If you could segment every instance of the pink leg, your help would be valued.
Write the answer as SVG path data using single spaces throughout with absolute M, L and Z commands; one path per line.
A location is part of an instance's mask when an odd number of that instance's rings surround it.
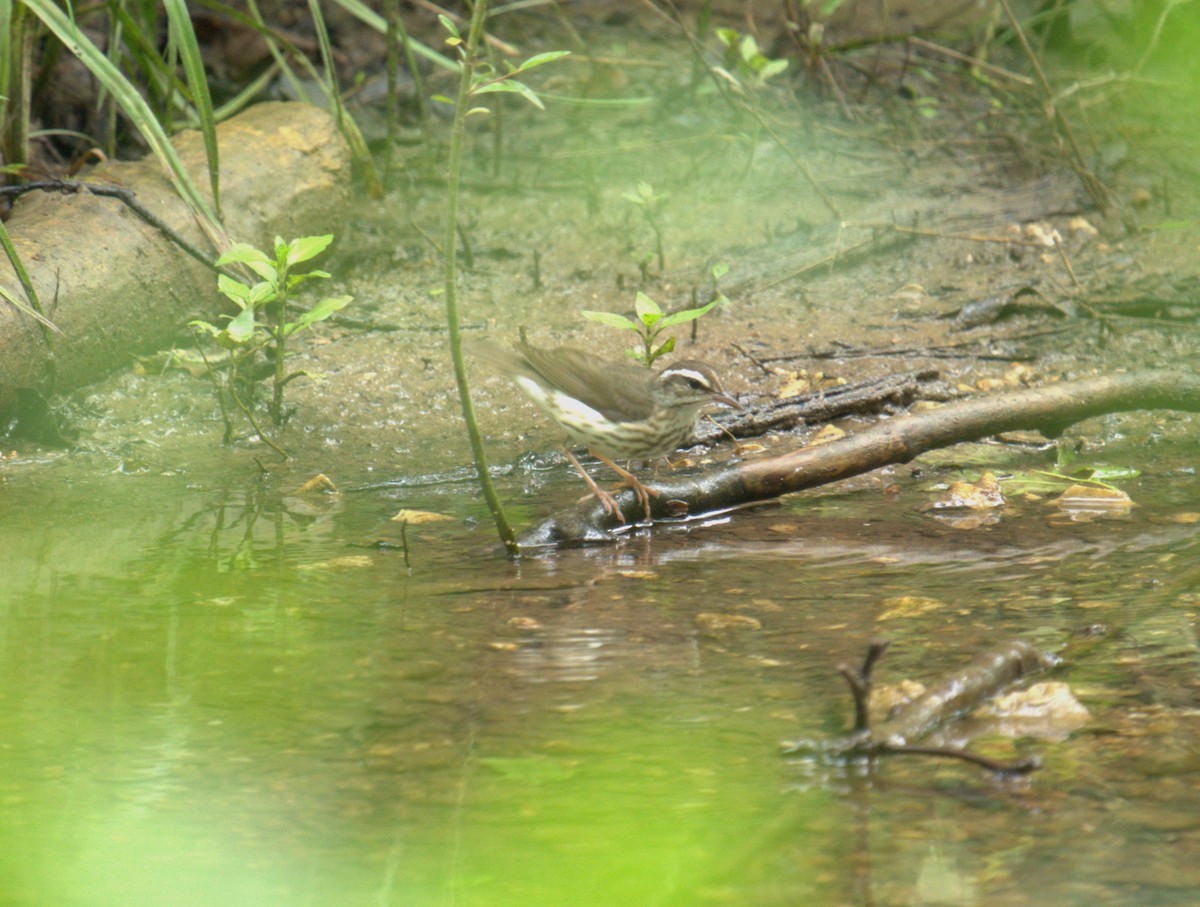
M 612 495 L 602 489 L 598 485 L 583 468 L 577 459 L 568 448 L 564 446 L 562 451 L 588 485 L 592 493 L 600 502 L 606 511 L 620 523 L 625 523 L 625 519 L 621 510 Z
M 609 459 L 591 450 L 591 454 L 615 472 L 622 480 L 623 484 L 631 488 L 643 508 L 647 523 L 652 521 L 650 496 L 657 496 L 658 492 L 642 483 L 630 472 Z

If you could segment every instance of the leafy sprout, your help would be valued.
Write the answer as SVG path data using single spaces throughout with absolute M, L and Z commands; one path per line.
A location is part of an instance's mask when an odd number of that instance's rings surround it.
M 290 320 L 288 306 L 293 294 L 302 284 L 315 279 L 328 279 L 331 275 L 322 269 L 296 273 L 293 268 L 316 257 L 328 247 L 334 237 L 330 234 L 286 241 L 276 236 L 272 256 L 248 244 L 236 243 L 216 261 L 218 267 L 239 269 L 246 279 L 232 276 L 228 270 L 218 276 L 218 288 L 239 310 L 221 326 L 199 319 L 188 323 L 199 333 L 207 336 L 230 354 L 223 381 L 215 381 L 225 423 L 225 442 L 232 437 L 231 403 L 244 412 L 260 437 L 273 448 L 279 450 L 262 432 L 253 416 L 253 380 L 247 373 L 259 351 L 269 350 L 273 361 L 273 394 L 268 410 L 276 427 L 283 423 L 283 388 L 299 374 L 286 374 L 286 340 L 295 333 L 328 318 L 352 301 L 350 296 L 326 296 Z
M 676 341 L 674 336 L 666 337 L 660 344 L 658 338 L 666 329 L 696 320 L 717 306 L 730 300 L 716 288 L 712 299 L 707 304 L 670 313 L 664 313 L 659 305 L 644 293 L 638 292 L 635 299 L 633 319 L 616 313 L 586 310 L 582 314 L 590 320 L 623 330 L 629 330 L 638 335 L 640 346 L 631 347 L 626 354 L 650 367 L 659 358 L 674 351 Z M 723 262 L 712 266 L 711 273 L 715 284 L 729 269 Z
M 489 93 L 507 92 L 518 94 L 539 109 L 544 109 L 544 104 L 535 91 L 515 77 L 537 67 L 569 55 L 570 51 L 551 51 L 534 55 L 515 67 L 506 61 L 507 72 L 499 72 L 490 62 L 481 59 L 475 62 L 468 94 L 470 98 Z M 455 23 L 448 16 L 439 14 L 439 20 L 448 33 L 446 44 L 456 49 L 461 57 L 466 57 L 465 40 Z M 433 99 L 453 105 L 453 100 L 443 95 L 435 95 Z M 468 114 L 489 113 L 487 108 L 478 107 L 468 110 Z

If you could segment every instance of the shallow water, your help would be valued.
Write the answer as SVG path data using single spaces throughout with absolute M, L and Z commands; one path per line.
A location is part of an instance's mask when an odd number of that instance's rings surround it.
M 6 467 L 0 510 L 4 578 L 0 609 L 0 903 L 74 905 L 185 904 L 978 904 L 1193 903 L 1200 878 L 1200 715 L 1196 707 L 1200 542 L 1193 525 L 1170 520 L 1198 496 L 1187 471 L 1140 480 L 1131 491 L 1142 505 L 1127 520 L 1049 529 L 1039 504 L 1018 504 L 994 527 L 965 532 L 920 513 L 915 482 L 896 499 L 872 489 L 806 497 L 626 538 L 620 545 L 504 560 L 481 506 L 464 485 L 294 495 L 303 477 L 278 468 L 266 476 L 246 453 L 220 453 L 184 472 L 125 474 L 89 455 Z M 966 766 L 893 758 L 875 770 L 778 755 L 781 739 L 837 735 L 852 713 L 835 665 L 857 659 L 876 635 L 894 640 L 880 679 L 929 678 L 1014 635 L 1056 648 L 1079 626 L 1107 623 L 1109 635 L 1059 672 L 1093 715 L 1067 742 L 989 740 L 980 745 L 995 756 L 1040 753 L 1046 765 L 1027 782 L 998 781 Z M 522 495 L 528 476 L 502 483 L 524 519 L 572 499 L 579 486 L 557 470 L 537 495 Z M 391 515 L 402 506 L 448 513 L 454 521 L 408 527 L 409 569 Z M 707 614 L 754 618 L 727 627 Z

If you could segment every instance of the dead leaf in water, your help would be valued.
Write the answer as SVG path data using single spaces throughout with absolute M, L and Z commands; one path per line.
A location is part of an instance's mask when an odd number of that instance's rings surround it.
M 700 629 L 710 632 L 715 632 L 731 630 L 757 630 L 762 628 L 762 622 L 753 617 L 742 615 L 734 615 L 709 612 L 703 612 L 696 615 L 695 622 Z
M 336 486 L 324 473 L 320 473 L 315 476 L 304 483 L 296 492 L 296 494 L 302 494 L 314 491 L 318 491 L 334 493 L 339 492 Z
M 1001 512 L 998 508 L 988 511 L 958 511 L 950 510 L 937 512 L 933 514 L 939 522 L 948 528 L 960 531 L 975 531 L 987 526 L 995 525 L 1001 522 Z
M 872 722 L 881 722 L 891 715 L 895 709 L 916 699 L 926 692 L 926 688 L 922 683 L 909 679 L 905 679 L 896 683 L 881 685 L 872 689 L 869 702 Z
M 1023 230 L 1025 239 L 1048 248 L 1053 248 L 1062 243 L 1062 238 L 1054 226 L 1046 222 L 1038 223 L 1027 223 Z
M 1040 682 L 1027 688 L 998 697 L 976 713 L 997 723 L 993 731 L 1010 737 L 1031 737 L 1058 742 L 1065 740 L 1072 732 L 1084 726 L 1090 719 L 1090 714 L 1074 695 L 1065 682 Z
M 1185 512 L 1157 518 L 1159 522 L 1183 525 L 1192 525 L 1200 523 L 1200 512 Z
M 353 568 L 357 569 L 369 566 L 373 563 L 373 559 L 366 555 L 349 555 L 323 561 L 298 565 L 296 569 L 301 570 L 320 570 Z
M 542 629 L 542 624 L 535 618 L 524 616 L 515 616 L 507 620 L 508 625 L 521 630 L 535 630 Z
M 1090 522 L 1096 520 L 1126 517 L 1136 505 L 1124 491 L 1106 486 L 1093 486 L 1076 484 L 1068 488 L 1058 497 L 1049 502 L 1057 511 L 1056 517 L 1071 522 Z
M 846 437 L 846 432 L 838 427 L 827 424 L 814 435 L 808 442 L 809 447 L 827 443 Z
M 1070 233 L 1082 236 L 1089 239 L 1099 235 L 1099 230 L 1087 220 L 1080 216 L 1075 216 L 1070 219 L 1068 223 L 1068 229 Z
M 995 475 L 990 472 L 984 472 L 977 483 L 958 481 L 951 483 L 945 495 L 930 506 L 935 509 L 959 509 L 984 510 L 1003 507 L 1006 502 L 1000 485 Z
M 936 599 L 917 596 L 903 596 L 885 599 L 881 603 L 885 609 L 875 620 L 880 621 L 902 618 L 910 618 L 942 610 L 946 607 L 944 603 Z
M 805 394 L 812 390 L 813 384 L 809 379 L 806 372 L 785 372 L 783 376 L 783 382 L 776 394 L 777 399 L 784 399 Z
M 417 510 L 403 509 L 390 519 L 393 521 L 404 522 L 414 525 L 440 521 L 452 521 L 453 517 L 440 513 Z

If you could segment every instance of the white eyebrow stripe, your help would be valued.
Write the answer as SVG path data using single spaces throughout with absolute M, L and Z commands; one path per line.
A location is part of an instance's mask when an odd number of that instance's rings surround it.
M 700 382 L 702 384 L 707 385 L 711 383 L 708 377 L 698 371 L 687 368 L 669 368 L 663 371 L 663 375 L 677 375 Z

